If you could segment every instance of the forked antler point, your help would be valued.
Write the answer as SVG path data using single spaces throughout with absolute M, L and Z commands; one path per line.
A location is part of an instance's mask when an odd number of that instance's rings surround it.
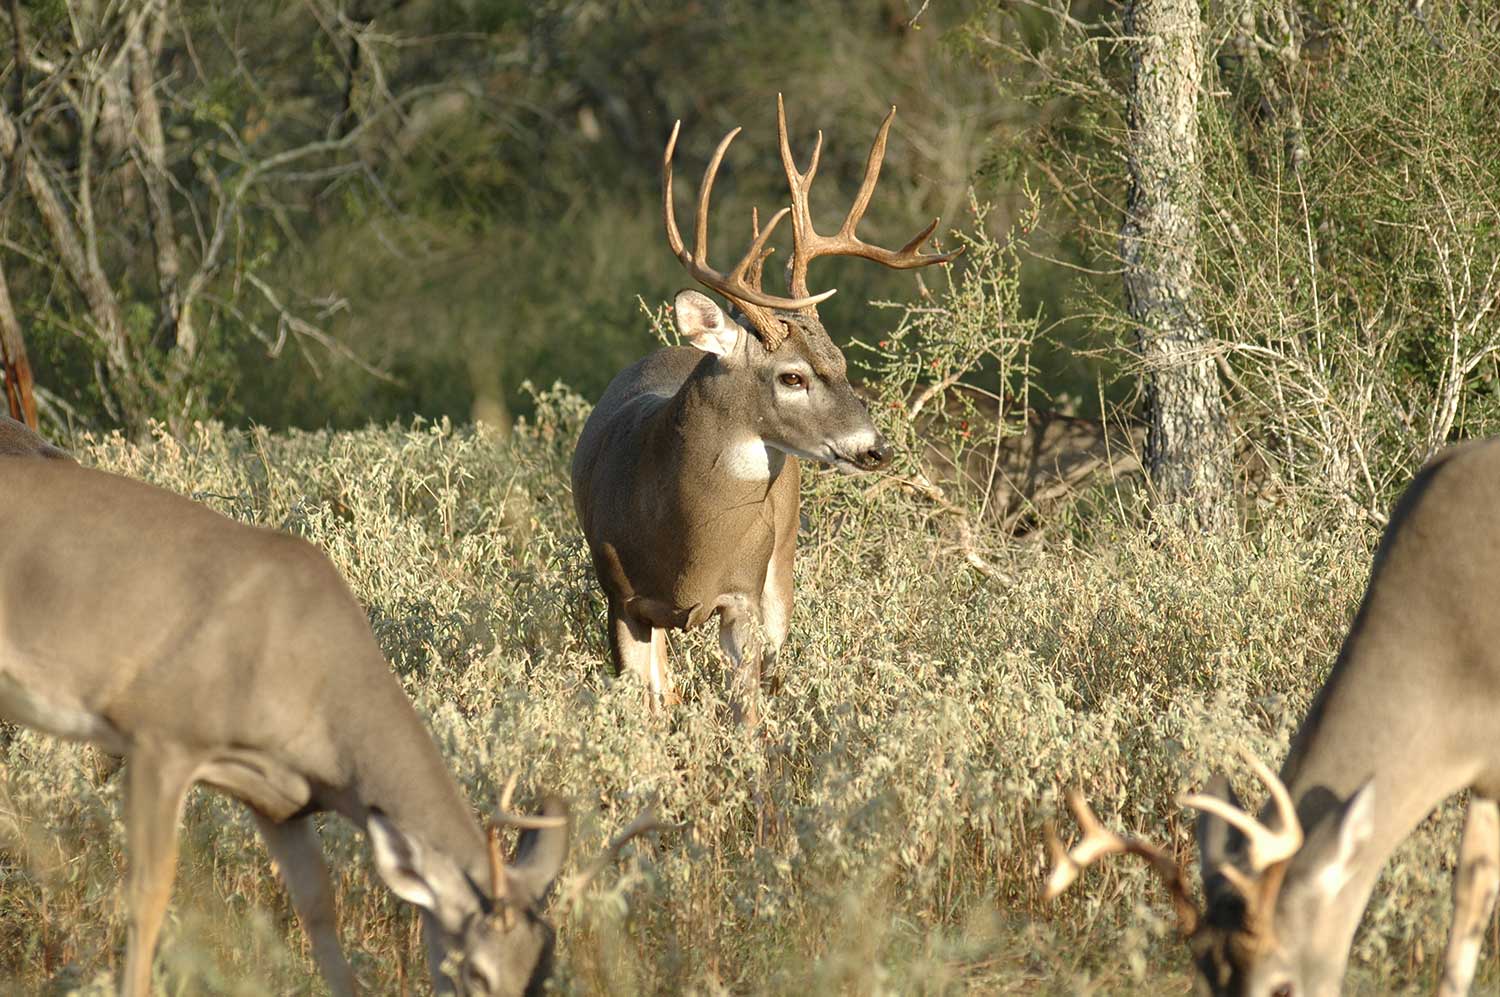
M 1063 845 L 1052 824 L 1047 825 L 1047 841 L 1053 864 L 1044 893 L 1045 900 L 1053 900 L 1072 885 L 1085 867 L 1110 854 L 1133 854 L 1145 859 L 1169 890 L 1181 933 L 1190 935 L 1196 928 L 1199 916 L 1197 908 L 1189 895 L 1181 868 L 1169 854 L 1144 839 L 1121 836 L 1106 828 L 1097 818 L 1078 789 L 1070 788 L 1065 791 L 1066 802 L 1079 826 L 1081 837 L 1071 849 Z
M 1220 818 L 1241 832 L 1246 837 L 1250 867 L 1253 873 L 1262 873 L 1273 866 L 1290 860 L 1300 848 L 1304 840 L 1302 828 L 1289 792 L 1278 776 L 1248 750 L 1241 747 L 1238 752 L 1260 781 L 1265 785 L 1274 804 L 1281 830 L 1274 831 L 1249 813 L 1218 797 L 1201 794 L 1183 794 L 1178 801 L 1179 805 L 1192 808 Z

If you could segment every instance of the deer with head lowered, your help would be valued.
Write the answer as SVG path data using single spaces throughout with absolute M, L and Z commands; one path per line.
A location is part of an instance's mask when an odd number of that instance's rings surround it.
M 1386 859 L 1434 807 L 1460 790 L 1471 792 L 1454 881 L 1454 911 L 1439 993 L 1451 997 L 1468 993 L 1500 879 L 1500 629 L 1500 439 L 1451 447 L 1427 464 L 1397 504 L 1378 549 L 1363 601 L 1330 674 L 1297 732 L 1279 776 L 1248 758 L 1271 798 L 1258 818 L 1244 810 L 1221 775 L 1180 803 L 1201 810 L 1198 834 L 1206 908 L 1200 911 L 1188 892 L 1186 877 L 1168 853 L 1144 840 L 1119 836 L 1101 826 L 1079 792 L 1069 791 L 1069 804 L 1084 834 L 1072 850 L 1050 836 L 1054 865 L 1047 895 L 1056 896 L 1072 884 L 1083 867 L 1107 854 L 1128 853 L 1144 857 L 1166 882 L 1204 989 L 1225 997 L 1327 997 L 1340 991 L 1355 930 Z
M 550 968 L 553 935 L 541 909 L 568 850 L 568 809 L 560 799 L 547 798 L 539 816 L 509 814 L 509 786 L 488 832 L 478 823 L 431 737 L 380 652 L 364 612 L 326 556 L 299 538 L 235 522 L 197 503 L 149 485 L 60 460 L 0 458 L 0 719 L 66 738 L 89 741 L 125 759 L 128 943 L 123 992 L 136 997 L 150 993 L 153 952 L 169 899 L 177 855 L 177 827 L 188 788 L 201 781 L 247 803 L 282 874 L 322 975 L 335 995 L 355 994 L 357 984 L 339 944 L 331 883 L 312 819 L 320 811 L 338 812 L 368 833 L 378 874 L 397 895 L 420 908 L 435 990 L 448 995 L 537 994 Z M 502 825 L 522 829 L 515 856 L 507 862 L 500 837 Z
M 838 232 L 823 236 L 812 225 L 807 196 L 819 164 L 821 132 L 805 173 L 793 161 L 783 104 L 778 95 L 778 141 L 792 201 L 761 228 L 753 215 L 750 248 L 727 273 L 707 262 L 709 196 L 725 152 L 740 129 L 727 133 L 708 163 L 698 196 L 693 249 L 688 251 L 675 220 L 671 164 L 681 122 L 674 127 L 663 158 L 663 215 L 668 243 L 689 274 L 732 304 L 729 312 L 700 292 L 685 289 L 676 296 L 672 316 L 685 345 L 661 349 L 616 375 L 586 422 L 571 466 L 575 506 L 608 602 L 609 639 L 616 668 L 640 675 L 654 704 L 672 695 L 666 660 L 665 630 L 697 626 L 718 613 L 720 646 L 740 677 L 736 708 L 753 727 L 760 677 L 773 673 L 776 656 L 787 635 L 792 604 L 792 564 L 799 519 L 799 459 L 830 465 L 847 474 L 887 467 L 893 455 L 848 380 L 844 357 L 823 327 L 816 306 L 834 292 L 809 293 L 807 264 L 824 255 L 858 256 L 899 270 L 946 262 L 956 255 L 919 252 L 938 224 L 936 219 L 898 251 L 870 245 L 855 234 L 878 181 L 894 107 L 881 126 L 869 155 L 862 184 Z M 761 288 L 768 239 L 789 214 L 794 248 L 787 267 L 790 297 L 770 295 Z M 756 622 L 765 634 L 759 653 L 752 646 Z

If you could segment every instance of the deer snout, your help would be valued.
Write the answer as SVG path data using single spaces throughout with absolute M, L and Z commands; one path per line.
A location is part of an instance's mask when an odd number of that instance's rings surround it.
M 882 469 L 890 464 L 894 455 L 894 449 L 885 439 L 878 439 L 875 443 L 861 451 L 856 458 L 856 462 L 863 470 L 870 471 Z

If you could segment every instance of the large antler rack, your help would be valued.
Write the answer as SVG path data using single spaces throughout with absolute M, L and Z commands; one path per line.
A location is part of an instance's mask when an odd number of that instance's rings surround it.
M 1246 900 L 1245 927 L 1251 935 L 1270 936 L 1276 901 L 1289 863 L 1304 843 L 1304 835 L 1290 794 L 1276 774 L 1246 750 L 1239 753 L 1268 790 L 1276 812 L 1279 830 L 1274 830 L 1235 805 L 1214 795 L 1184 794 L 1177 803 L 1219 817 L 1245 836 L 1247 873 L 1227 862 L 1215 870 Z M 1169 889 L 1182 933 L 1191 936 L 1202 918 L 1188 891 L 1183 870 L 1169 854 L 1144 839 L 1120 836 L 1102 825 L 1077 789 L 1066 790 L 1066 799 L 1083 835 L 1071 849 L 1065 848 L 1050 825 L 1046 831 L 1053 864 L 1044 895 L 1050 901 L 1069 888 L 1085 867 L 1110 854 L 1135 854 L 1147 860 Z
M 1248 875 L 1227 862 L 1217 870 L 1246 901 L 1246 928 L 1254 935 L 1269 935 L 1276 902 L 1288 865 L 1303 844 L 1304 836 L 1290 793 L 1277 775 L 1247 750 L 1240 749 L 1241 756 L 1267 789 L 1274 804 L 1280 829 L 1274 831 L 1259 820 L 1224 799 L 1202 794 L 1184 794 L 1177 803 L 1218 817 L 1242 833 L 1247 843 Z
M 831 236 L 820 235 L 813 227 L 807 196 L 818 169 L 822 140 L 820 129 L 805 173 L 798 170 L 791 150 L 782 95 L 778 93 L 777 100 L 779 147 L 791 195 L 793 222 L 793 254 L 788 266 L 789 291 L 793 296 L 803 297 L 807 295 L 806 274 L 808 262 L 818 257 L 831 255 L 858 256 L 898 270 L 949 262 L 961 254 L 962 249 L 940 254 L 922 254 L 919 249 L 934 233 L 941 219 L 936 218 L 899 250 L 891 250 L 866 243 L 857 236 L 856 231 L 868 207 L 879 178 L 889 132 L 896 110 L 893 106 L 881 125 L 867 159 L 864 180 L 838 232 Z
M 673 197 L 672 162 L 681 122 L 677 121 L 666 146 L 662 164 L 664 224 L 669 245 L 684 267 L 696 280 L 730 299 L 749 319 L 768 350 L 774 350 L 785 337 L 784 327 L 774 314 L 776 310 L 793 311 L 813 306 L 835 293 L 832 289 L 813 296 L 804 291 L 792 299 L 765 294 L 761 288 L 761 273 L 765 258 L 772 251 L 766 245 L 775 228 L 791 211 L 785 207 L 773 216 L 762 231 L 759 227 L 757 215 L 753 220 L 753 238 L 749 249 L 736 265 L 725 275 L 708 264 L 708 221 L 711 191 L 726 150 L 742 129 L 735 127 L 721 140 L 706 168 L 700 189 L 695 219 L 694 249 L 689 253 L 676 223 Z

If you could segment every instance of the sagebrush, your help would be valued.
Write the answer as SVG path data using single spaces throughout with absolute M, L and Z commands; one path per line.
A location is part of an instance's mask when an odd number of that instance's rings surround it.
M 560 917 L 559 993 L 693 993 L 1186 992 L 1188 968 L 1153 880 L 1128 862 L 1094 873 L 1062 904 L 1041 904 L 1042 832 L 1065 781 L 1084 782 L 1104 818 L 1190 850 L 1190 827 L 1171 799 L 1227 763 L 1236 744 L 1275 760 L 1330 664 L 1364 583 L 1373 536 L 1366 528 L 1319 534 L 1289 512 L 1251 537 L 1196 539 L 1101 522 L 1087 538 L 988 551 L 1012 580 L 992 581 L 955 555 L 907 499 L 866 479 L 810 474 L 796 580 L 799 603 L 785 654 L 785 688 L 766 705 L 763 744 L 749 744 L 731 718 L 712 627 L 674 638 L 685 703 L 653 720 L 633 679 L 609 674 L 599 600 L 570 506 L 565 462 L 587 406 L 562 390 L 541 395 L 538 418 L 508 435 L 445 424 L 283 435 L 208 427 L 136 446 L 117 436 L 76 441 L 81 460 L 189 494 L 236 518 L 302 534 L 326 550 L 363 600 L 382 645 L 475 804 L 491 806 L 506 776 L 519 772 L 524 793 L 563 792 L 578 812 L 573 868 L 658 793 L 664 817 L 685 827 L 636 844 L 578 907 Z M 105 992 L 125 935 L 117 888 L 124 866 L 118 774 L 96 750 L 13 730 L 0 771 L 0 978 L 21 992 Z M 183 863 L 157 970 L 169 993 L 321 992 L 288 903 L 240 806 L 210 791 L 194 791 L 185 817 Z M 1377 894 L 1355 952 L 1356 977 L 1424 988 L 1443 939 L 1456 808 L 1449 807 L 1403 847 Z M 322 826 L 339 890 L 343 937 L 370 992 L 426 991 L 416 916 L 371 878 L 361 835 L 333 817 Z M 753 791 L 761 784 L 777 816 L 757 847 Z

